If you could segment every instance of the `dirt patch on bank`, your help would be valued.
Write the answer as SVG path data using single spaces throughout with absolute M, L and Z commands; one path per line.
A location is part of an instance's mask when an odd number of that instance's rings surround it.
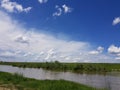
M 0 90 L 17 90 L 15 87 L 7 85 L 0 85 Z
M 0 90 L 11 90 L 11 89 L 3 87 L 0 87 Z

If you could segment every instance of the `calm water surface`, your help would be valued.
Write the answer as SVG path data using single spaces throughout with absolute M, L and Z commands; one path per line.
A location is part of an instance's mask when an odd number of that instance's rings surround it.
M 83 84 L 94 87 L 99 88 L 108 88 L 110 90 L 120 90 L 120 73 L 108 73 L 110 74 L 103 76 L 105 75 L 93 74 L 95 75 L 91 74 L 93 75 L 87 74 L 80 74 L 69 72 L 55 72 L 41 69 L 29 68 L 24 68 L 14 67 L 6 65 L 0 65 L 0 71 L 2 71 L 12 73 L 18 73 L 22 74 L 26 77 L 37 79 L 42 80 L 48 79 L 51 80 L 57 80 L 62 79 L 75 82 Z

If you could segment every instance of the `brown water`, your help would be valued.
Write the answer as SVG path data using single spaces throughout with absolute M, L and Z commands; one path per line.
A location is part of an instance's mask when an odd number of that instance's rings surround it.
M 115 72 L 117 73 L 113 74 L 115 73 L 108 73 L 110 74 L 103 76 L 105 75 L 93 74 L 95 75 L 91 74 L 93 75 L 87 74 L 80 74 L 69 72 L 57 72 L 49 71 L 41 69 L 28 68 L 24 68 L 14 67 L 6 65 L 0 65 L 0 71 L 2 71 L 12 73 L 19 73 L 24 75 L 25 77 L 38 79 L 39 80 L 43 80 L 47 79 L 52 80 L 57 80 L 62 79 L 75 82 L 83 84 L 94 87 L 99 88 L 108 88 L 110 90 L 120 90 L 120 73 Z

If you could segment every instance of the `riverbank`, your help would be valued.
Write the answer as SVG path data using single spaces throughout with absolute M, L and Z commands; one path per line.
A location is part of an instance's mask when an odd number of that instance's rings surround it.
M 120 72 L 120 64 L 116 63 L 117 64 L 111 63 L 61 63 L 57 61 L 53 62 L 47 62 L 43 63 L 27 62 L 0 62 L 0 65 L 11 65 L 16 67 L 29 68 L 42 68 L 48 70 L 59 71 L 63 71 L 63 72 L 67 71 L 79 73 L 100 73 L 105 74 L 107 72 L 115 71 Z
M 97 89 L 90 87 L 80 84 L 67 81 L 63 80 L 37 80 L 23 77 L 23 75 L 13 74 L 2 72 L 0 72 L 0 90 L 106 90 L 104 89 Z

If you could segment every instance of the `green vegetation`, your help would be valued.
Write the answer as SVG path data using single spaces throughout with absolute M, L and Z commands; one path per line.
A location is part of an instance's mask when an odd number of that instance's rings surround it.
M 28 78 L 24 78 L 22 75 L 16 74 L 11 74 L 3 72 L 0 72 L 0 88 L 9 88 L 7 89 L 2 89 L 5 90 L 106 90 L 104 89 L 97 89 L 83 85 L 76 83 L 71 82 L 62 80 L 37 80 Z
M 47 70 L 62 71 L 68 71 L 80 73 L 102 73 L 102 74 L 107 72 L 116 71 L 120 71 L 120 64 L 103 63 L 61 63 L 57 61 L 53 62 L 48 62 L 42 63 L 28 62 L 30 63 L 26 62 L 0 62 L 0 64 L 5 65 L 11 65 L 13 66 L 27 68 L 25 67 L 32 68 L 42 68 Z

